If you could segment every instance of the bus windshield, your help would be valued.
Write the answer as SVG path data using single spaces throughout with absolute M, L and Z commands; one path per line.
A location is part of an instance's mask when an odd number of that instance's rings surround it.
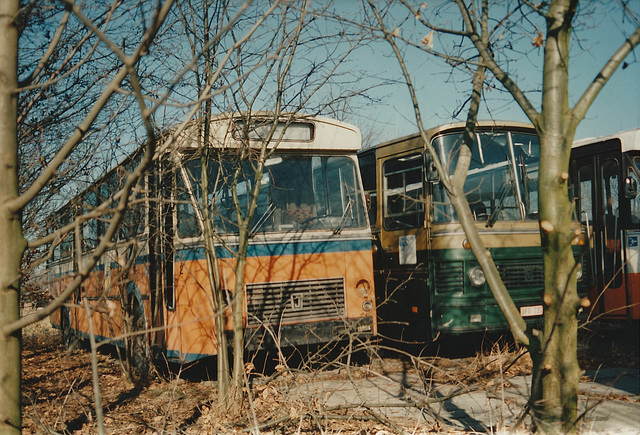
M 288 155 L 278 154 L 266 161 L 257 201 L 257 206 L 251 225 L 251 233 L 312 230 L 330 230 L 337 234 L 345 228 L 361 228 L 367 226 L 354 159 L 344 156 L 317 156 L 293 154 Z M 208 186 L 204 186 L 201 159 L 194 158 L 184 163 L 182 172 L 178 177 L 178 236 L 183 237 L 198 237 L 201 233 L 200 221 L 202 214 L 200 208 L 204 206 L 202 191 L 209 191 L 207 200 L 216 233 L 229 234 L 237 233 L 238 212 L 245 217 L 255 181 L 254 162 L 246 161 L 240 163 L 233 160 L 216 158 L 208 160 Z M 235 187 L 239 209 L 234 206 L 234 175 L 237 170 L 239 175 Z
M 475 219 L 484 222 L 490 227 L 494 225 L 496 221 L 537 219 L 538 201 L 539 138 L 534 134 L 492 131 L 476 133 L 472 151 L 472 158 L 464 188 L 466 196 Z M 434 139 L 434 145 L 450 175 L 454 172 L 463 138 L 462 133 L 440 135 Z M 434 222 L 457 222 L 457 216 L 441 183 L 435 183 L 433 187 L 432 217 Z

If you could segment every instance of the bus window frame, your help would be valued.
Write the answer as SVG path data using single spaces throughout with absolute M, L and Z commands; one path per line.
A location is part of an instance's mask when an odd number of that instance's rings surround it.
M 261 230 L 260 217 L 271 210 L 268 206 L 256 210 L 251 228 L 251 238 L 257 233 L 280 233 L 294 231 L 334 231 L 338 233 L 345 228 L 354 229 L 368 228 L 369 224 L 366 214 L 360 215 L 365 193 L 360 185 L 360 177 L 357 157 L 345 154 L 331 155 L 324 153 L 318 153 L 310 150 L 302 152 L 282 152 L 273 155 L 272 159 L 286 160 L 293 165 L 298 157 L 301 163 L 308 161 L 310 173 L 301 175 L 309 176 L 310 190 L 305 193 L 314 195 L 309 204 L 316 213 L 314 217 L 308 218 L 299 225 L 283 223 L 277 229 Z M 175 169 L 176 189 L 176 209 L 175 228 L 178 239 L 185 243 L 202 239 L 204 228 L 204 218 L 199 201 L 200 194 L 198 180 L 194 178 L 188 164 L 193 161 L 190 155 L 183 155 Z M 271 198 L 271 189 L 278 191 L 286 187 L 274 183 L 273 176 L 266 165 L 262 180 L 265 186 L 261 187 L 258 200 L 264 199 L 262 195 L 267 195 L 269 200 L 265 202 L 276 201 Z M 238 181 L 238 186 L 244 186 L 239 194 L 242 210 L 245 211 L 245 195 L 251 195 L 248 190 L 253 188 L 253 172 L 247 177 Z M 198 233 L 185 233 L 180 231 L 185 216 L 191 216 L 198 227 Z M 297 219 L 285 217 L 292 211 L 288 206 L 295 206 L 296 201 L 279 199 L 280 207 L 277 207 L 285 214 L 284 221 Z M 232 231 L 227 228 L 218 227 L 217 235 L 231 240 L 239 234 L 237 230 Z M 231 186 L 224 186 L 215 193 L 231 194 Z M 222 162 L 233 164 L 232 160 L 224 160 L 224 151 L 215 164 Z M 227 216 L 229 222 L 232 227 L 235 223 L 234 216 Z M 354 216 L 352 225 L 345 225 L 352 213 Z M 321 225 L 313 225 L 314 221 L 327 221 Z M 311 223 L 307 228 L 305 221 Z M 181 207 L 185 207 L 189 212 L 185 211 Z M 295 186 L 288 186 L 293 190 Z
M 382 219 L 382 225 L 386 231 L 401 231 L 414 228 L 423 228 L 426 210 L 425 191 L 426 193 L 424 162 L 423 154 L 419 151 L 415 151 L 408 154 L 398 156 L 394 156 L 385 160 L 382 164 L 382 208 L 383 212 Z M 402 185 L 392 189 L 395 191 L 402 188 L 402 193 L 393 195 L 399 197 L 402 203 L 402 212 L 394 213 L 389 213 L 389 206 L 390 190 L 388 186 L 389 176 L 402 174 Z M 406 162 L 417 162 L 416 165 L 387 172 L 387 166 L 394 164 L 403 163 Z M 407 179 L 406 174 L 417 170 L 421 171 L 416 182 L 407 184 Z M 419 183 L 420 187 L 412 190 L 419 194 L 417 198 L 407 194 L 407 186 L 418 185 Z M 408 216 L 416 216 L 417 222 L 412 223 L 393 218 L 406 217 Z M 417 210 L 408 212 L 406 204 L 412 201 L 419 206 Z M 403 227 L 399 227 L 390 225 L 391 220 L 404 225 Z

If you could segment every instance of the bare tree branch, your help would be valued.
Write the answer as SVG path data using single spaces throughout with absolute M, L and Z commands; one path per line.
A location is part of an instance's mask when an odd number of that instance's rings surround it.
M 482 37 L 473 31 L 469 37 L 477 49 L 483 60 L 486 66 L 512 95 L 514 99 L 522 109 L 534 126 L 538 129 L 540 128 L 539 114 L 529 100 L 516 83 L 497 63 L 486 41 L 483 41 Z M 474 29 L 474 24 L 466 5 L 462 0 L 456 0 L 466 26 L 471 29 Z

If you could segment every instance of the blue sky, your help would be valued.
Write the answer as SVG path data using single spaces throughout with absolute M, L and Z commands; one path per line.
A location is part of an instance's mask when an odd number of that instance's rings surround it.
M 602 11 L 602 6 L 596 14 L 584 16 L 586 27 L 576 29 L 572 43 L 570 65 L 570 92 L 572 103 L 576 101 L 606 62 L 637 24 L 629 20 L 622 20 L 620 12 Z M 628 65 L 625 69 L 618 69 L 597 98 L 577 130 L 576 139 L 606 135 L 640 126 L 640 47 L 625 58 Z M 451 68 L 423 53 L 408 49 L 406 57 L 418 95 L 425 127 L 431 127 L 453 121 L 452 113 L 461 101 L 465 100 L 468 90 L 468 78 L 451 80 L 450 74 Z M 358 125 L 366 136 L 368 131 L 373 131 L 374 143 L 413 133 L 417 130 L 406 85 L 401 82 L 376 89 L 373 93 L 381 99 L 380 103 L 366 105 L 349 121 Z M 387 43 L 380 43 L 359 52 L 358 59 L 370 73 L 380 79 L 391 78 L 401 81 L 400 69 Z M 526 53 L 510 67 L 524 89 L 540 89 L 543 51 L 532 47 L 531 39 L 525 38 L 520 44 Z M 506 119 L 523 121 L 527 120 L 522 111 L 506 94 L 491 90 L 486 96 L 489 100 L 488 109 L 481 113 L 480 118 Z M 401 27 L 403 36 L 417 38 L 422 29 L 406 20 Z M 529 94 L 536 108 L 540 108 L 539 93 L 534 91 Z M 640 18 L 640 2 L 630 2 L 635 14 Z M 466 113 L 462 111 L 457 120 L 463 119 Z M 438 38 L 433 49 L 438 49 Z

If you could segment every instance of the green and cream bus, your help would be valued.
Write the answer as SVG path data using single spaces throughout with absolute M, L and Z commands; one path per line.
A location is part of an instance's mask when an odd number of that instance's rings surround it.
M 462 334 L 471 332 L 508 330 L 508 326 L 484 279 L 484 275 L 470 248 L 455 211 L 439 178 L 420 134 L 416 133 L 361 150 L 359 156 L 364 188 L 368 199 L 370 220 L 374 234 L 374 262 L 380 333 L 409 341 L 433 339 L 439 334 Z M 464 189 L 481 238 L 495 262 L 504 283 L 525 320 L 535 322 L 543 317 L 544 276 L 538 220 L 539 139 L 532 125 L 518 122 L 481 121 L 477 123 L 471 161 Z M 463 136 L 465 123 L 455 123 L 426 130 L 427 137 L 447 170 L 453 173 Z

